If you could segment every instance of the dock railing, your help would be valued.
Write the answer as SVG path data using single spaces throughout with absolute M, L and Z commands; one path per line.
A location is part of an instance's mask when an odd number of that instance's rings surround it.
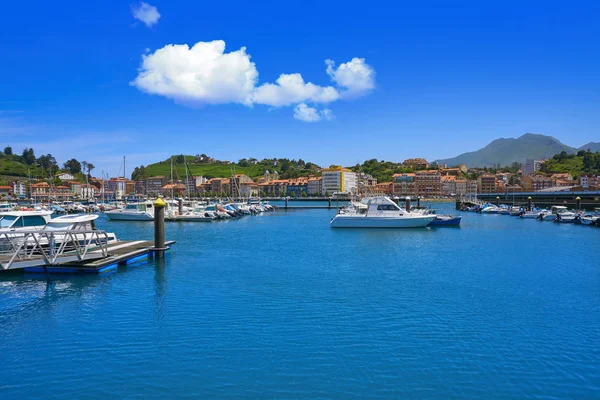
M 97 230 L 54 230 L 50 231 L 16 232 L 6 232 L 0 233 L 0 270 L 6 270 L 34 266 L 55 265 L 67 262 L 78 261 L 95 258 L 104 258 L 108 256 L 108 236 L 105 231 Z

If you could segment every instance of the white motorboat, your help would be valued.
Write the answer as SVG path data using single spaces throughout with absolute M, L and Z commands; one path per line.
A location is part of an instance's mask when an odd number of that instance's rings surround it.
M 0 206 L 0 213 L 10 212 L 15 210 L 18 206 L 17 204 L 13 203 L 1 203 Z
M 593 215 L 587 214 L 582 216 L 581 216 L 579 220 L 582 225 L 592 225 L 597 224 L 597 223 L 600 219 L 600 217 L 595 216 Z
M 378 196 L 369 199 L 367 203 L 368 208 L 365 213 L 360 212 L 346 211 L 342 210 L 331 220 L 330 225 L 333 228 L 409 228 L 426 227 L 436 218 L 435 215 L 423 215 L 416 213 L 411 213 L 401 208 L 389 198 L 384 196 Z
M 579 214 L 568 211 L 567 207 L 563 206 L 552 206 L 551 211 L 555 216 L 555 222 L 568 223 L 573 223 L 579 219 Z
M 10 212 L 5 212 L 0 214 L 0 233 L 26 232 L 42 230 L 51 220 L 52 211 L 12 211 Z
M 154 207 L 152 202 L 142 202 L 140 203 L 132 203 L 128 204 L 122 209 L 117 209 L 105 212 L 105 213 L 110 220 L 133 221 L 152 221 L 154 218 Z
M 541 212 L 536 210 L 537 211 L 526 211 L 521 213 L 521 218 L 526 219 L 537 219 L 539 216 Z

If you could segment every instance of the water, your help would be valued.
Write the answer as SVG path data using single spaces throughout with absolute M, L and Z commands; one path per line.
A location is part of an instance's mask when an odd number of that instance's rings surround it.
M 334 211 L 306 210 L 273 213 L 215 224 L 167 224 L 167 238 L 178 242 L 163 262 L 122 267 L 112 275 L 59 277 L 47 288 L 43 277 L 0 275 L 0 392 L 2 398 L 175 398 L 179 397 L 228 398 L 582 398 L 600 398 L 600 229 L 519 219 L 506 216 L 463 214 L 463 227 L 414 230 L 333 230 L 327 225 Z M 129 239 L 152 238 L 152 223 L 112 222 L 102 219 L 98 225 Z

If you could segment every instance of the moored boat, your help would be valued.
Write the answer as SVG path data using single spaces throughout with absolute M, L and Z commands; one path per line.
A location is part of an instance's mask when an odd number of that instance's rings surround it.
M 411 213 L 401 208 L 389 198 L 384 196 L 377 196 L 368 200 L 366 212 L 362 213 L 346 211 L 341 210 L 330 222 L 331 228 L 411 228 L 426 227 L 435 219 L 435 215 L 424 215 L 417 213 Z

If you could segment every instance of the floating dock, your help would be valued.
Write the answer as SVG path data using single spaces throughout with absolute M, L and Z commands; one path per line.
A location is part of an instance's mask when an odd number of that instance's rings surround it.
M 106 242 L 97 242 L 97 238 L 88 237 L 86 244 L 75 245 L 71 241 L 70 246 L 58 244 L 51 246 L 41 240 L 41 233 L 29 233 L 24 236 L 15 238 L 10 238 L 12 242 L 4 242 L 5 250 L 0 256 L 0 270 L 22 270 L 26 272 L 71 273 L 92 273 L 97 274 L 107 272 L 115 269 L 120 265 L 129 264 L 150 257 L 154 249 L 154 241 L 136 240 Z M 168 250 L 176 241 L 166 241 L 163 248 Z M 24 245 L 25 239 L 34 239 L 35 243 L 30 240 Z M 8 243 L 13 249 L 6 249 Z

